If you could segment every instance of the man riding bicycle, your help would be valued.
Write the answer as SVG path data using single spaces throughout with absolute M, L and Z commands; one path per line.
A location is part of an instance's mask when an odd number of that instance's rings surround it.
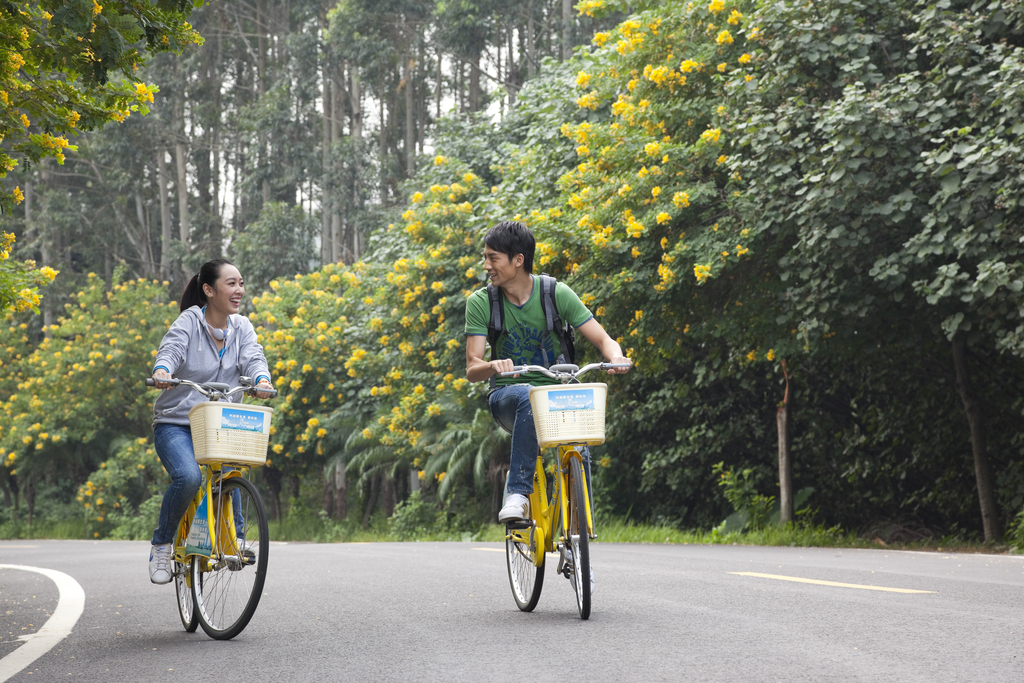
M 466 306 L 466 378 L 475 383 L 497 376 L 487 400 L 493 418 L 512 432 L 512 442 L 507 501 L 498 515 L 498 522 L 505 523 L 527 519 L 529 515 L 529 494 L 533 491 L 532 476 L 538 450 L 538 444 L 529 397 L 529 386 L 551 384 L 552 380 L 538 373 L 501 377 L 501 373 L 512 371 L 514 366 L 531 364 L 550 366 L 557 356 L 554 334 L 549 333 L 541 294 L 540 279 L 532 274 L 536 240 L 527 226 L 515 221 L 504 221 L 492 227 L 484 237 L 483 266 L 493 287 L 500 289 L 503 327 L 490 361 L 484 359 L 488 338 L 488 324 L 491 317 L 489 294 L 486 287 L 475 292 L 468 298 Z M 594 345 L 606 360 L 612 363 L 631 363 L 623 355 L 620 345 L 608 335 L 575 293 L 565 283 L 556 283 L 554 300 L 558 315 Z M 627 367 L 607 370 L 610 375 L 629 372 Z

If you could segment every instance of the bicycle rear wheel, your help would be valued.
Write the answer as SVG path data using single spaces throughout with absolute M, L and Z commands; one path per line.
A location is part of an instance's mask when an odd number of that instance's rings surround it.
M 579 459 L 572 456 L 569 460 L 569 479 L 568 486 L 570 519 L 566 531 L 572 550 L 573 571 L 573 583 L 579 612 L 581 619 L 588 619 L 591 611 L 591 567 L 589 553 L 589 530 L 586 513 L 587 497 Z
M 531 544 L 515 538 L 506 538 L 506 551 L 507 565 L 510 584 L 515 601 L 520 610 L 526 612 L 532 611 L 538 603 L 543 585 L 545 562 L 535 567 L 534 560 L 536 553 L 543 553 L 543 548 L 531 548 Z
M 200 623 L 207 634 L 216 639 L 226 640 L 234 637 L 246 627 L 253 615 L 261 597 L 266 574 L 269 545 L 268 523 L 264 505 L 255 488 L 249 481 L 233 476 L 222 483 L 220 492 L 214 495 L 215 500 L 217 540 L 213 555 L 206 561 L 197 557 L 192 564 L 192 592 Z

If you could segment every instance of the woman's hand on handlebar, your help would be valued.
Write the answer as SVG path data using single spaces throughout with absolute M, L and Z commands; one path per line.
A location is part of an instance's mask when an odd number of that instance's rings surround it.
M 273 388 L 270 382 L 266 378 L 261 378 L 256 387 L 255 392 L 256 397 L 262 399 L 266 399 L 271 397 L 271 394 L 259 389 L 262 388 L 272 390 Z
M 629 358 L 621 356 L 617 356 L 610 359 L 608 362 L 614 364 L 628 364 L 628 367 L 610 368 L 607 370 L 607 374 L 625 374 L 631 369 L 632 362 Z
M 174 385 L 162 380 L 173 379 L 170 373 L 162 368 L 157 368 L 153 374 L 153 378 L 155 382 L 155 386 L 161 390 L 165 390 L 173 387 Z

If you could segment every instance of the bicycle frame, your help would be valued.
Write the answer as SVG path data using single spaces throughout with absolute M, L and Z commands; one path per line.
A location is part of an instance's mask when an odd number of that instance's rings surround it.
M 216 477 L 219 489 L 221 483 L 233 477 L 243 477 L 243 471 L 235 469 L 222 473 L 220 464 L 201 465 L 204 481 L 181 521 L 175 543 L 175 560 L 186 565 L 189 558 L 197 555 L 204 559 L 213 559 L 222 557 L 226 554 L 237 554 L 238 547 L 235 526 L 233 522 L 234 516 L 233 503 L 230 497 L 224 498 L 214 497 L 213 482 Z M 207 521 L 211 543 L 211 556 L 207 558 L 197 553 L 186 553 L 186 541 L 196 511 L 205 497 L 206 501 Z
M 556 552 L 555 532 L 561 528 L 560 544 L 567 543 L 565 524 L 570 517 L 568 487 L 569 460 L 574 457 L 580 460 L 583 477 L 585 505 L 589 538 L 595 538 L 592 512 L 590 502 L 590 484 L 587 479 L 581 453 L 576 444 L 564 444 L 557 447 L 554 487 L 554 499 L 549 501 L 547 493 L 547 479 L 543 456 L 539 454 L 536 462 L 532 492 L 528 497 L 530 501 L 531 519 L 529 527 L 520 529 L 510 524 L 508 538 L 527 544 L 534 550 L 533 563 L 538 567 L 543 564 L 546 552 Z

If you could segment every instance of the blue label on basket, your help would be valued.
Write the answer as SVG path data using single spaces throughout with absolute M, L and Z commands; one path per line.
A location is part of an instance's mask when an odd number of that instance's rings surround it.
M 257 411 L 249 411 L 224 408 L 222 412 L 221 424 L 220 428 L 245 431 L 260 432 L 264 432 L 264 423 L 265 413 Z
M 594 389 L 576 389 L 570 390 L 551 391 L 547 393 L 549 412 L 595 410 L 594 397 Z

